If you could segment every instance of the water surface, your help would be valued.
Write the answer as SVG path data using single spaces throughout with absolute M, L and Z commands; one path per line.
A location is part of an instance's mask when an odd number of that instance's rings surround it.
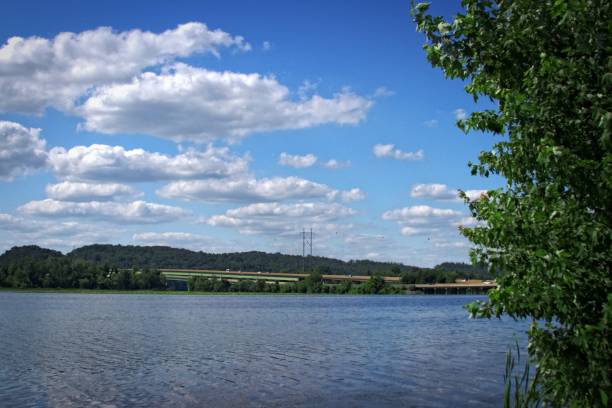
M 523 342 L 526 324 L 509 320 L 470 320 L 462 306 L 479 297 L 467 296 L 211 296 L 35 294 L 0 292 L 0 406 L 65 407 L 131 407 L 170 406 L 174 407 L 295 406 L 382 407 L 389 406 L 458 407 L 499 406 L 503 385 L 504 353 L 516 333 Z

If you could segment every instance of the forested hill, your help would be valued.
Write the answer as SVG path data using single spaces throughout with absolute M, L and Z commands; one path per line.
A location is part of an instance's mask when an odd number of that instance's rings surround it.
M 33 245 L 28 246 L 14 247 L 0 255 L 0 266 L 5 266 L 26 261 L 34 261 L 32 262 L 44 261 L 51 258 L 61 258 L 65 256 L 61 252 L 49 249 L 43 248 Z
M 218 254 L 201 252 L 162 246 L 88 245 L 74 250 L 67 255 L 72 258 L 84 260 L 96 264 L 107 264 L 123 268 L 139 267 L 162 268 L 197 268 L 223 270 L 227 269 L 249 271 L 276 272 L 302 272 L 304 259 L 300 256 L 255 251 Z M 313 256 L 307 259 L 306 269 L 313 269 L 318 268 L 325 272 L 343 274 L 367 275 L 369 273 L 378 273 L 389 274 L 394 267 L 394 272 L 417 271 L 425 269 L 406 265 L 370 261 L 366 260 L 345 262 L 337 259 Z
M 196 268 L 226 270 L 224 269 L 251 271 L 274 272 L 303 272 L 303 260 L 301 256 L 260 252 L 255 251 L 247 252 L 215 254 L 161 246 L 89 245 L 74 250 L 67 255 L 72 258 L 85 260 L 95 264 L 106 264 L 123 268 L 139 267 L 160 268 Z M 394 263 L 369 261 L 369 260 L 346 261 L 330 258 L 313 256 L 307 259 L 306 269 L 318 269 L 325 273 L 363 275 L 379 273 L 386 275 L 399 275 L 405 272 L 413 274 L 427 274 L 435 271 L 456 272 L 459 277 L 476 278 L 491 278 L 486 269 L 465 264 L 449 263 L 441 264 L 439 268 L 423 268 Z

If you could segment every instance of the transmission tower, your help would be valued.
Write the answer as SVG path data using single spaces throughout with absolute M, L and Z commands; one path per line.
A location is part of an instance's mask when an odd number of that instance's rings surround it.
M 313 243 L 313 235 L 312 228 L 310 228 L 309 235 L 305 228 L 302 232 L 302 247 L 303 269 L 304 274 L 306 270 L 307 256 L 311 258 L 312 257 Z M 310 270 L 311 259 L 308 260 L 309 266 Z

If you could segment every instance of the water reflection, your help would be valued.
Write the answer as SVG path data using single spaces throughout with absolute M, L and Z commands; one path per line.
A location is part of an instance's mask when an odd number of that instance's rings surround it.
M 216 407 L 231 406 L 424 406 L 441 407 L 498 405 L 502 389 L 503 364 L 506 347 L 526 326 L 512 321 L 491 321 L 469 320 L 461 306 L 475 298 L 462 296 L 334 297 L 295 296 L 188 296 L 31 294 L 0 293 L 0 405 L 48 407 L 85 406 L 119 407 L 130 406 Z

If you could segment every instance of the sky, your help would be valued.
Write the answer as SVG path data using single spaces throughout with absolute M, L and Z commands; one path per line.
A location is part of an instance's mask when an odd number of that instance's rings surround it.
M 0 29 L 0 252 L 17 245 L 35 244 L 65 252 L 86 244 L 167 245 L 209 252 L 260 251 L 302 254 L 302 229 L 313 230 L 313 254 L 344 259 L 369 259 L 429 267 L 445 261 L 468 262 L 469 242 L 460 236 L 457 227 L 476 225 L 465 204 L 456 197 L 459 188 L 475 200 L 484 190 L 500 186 L 500 180 L 471 177 L 467 164 L 496 142 L 490 134 L 463 134 L 454 123 L 478 108 L 459 82 L 446 79 L 441 71 L 430 66 L 422 48 L 424 39 L 411 20 L 408 1 L 216 1 L 83 2 L 79 1 L 23 1 L 3 5 Z M 460 10 L 457 1 L 433 1 L 432 13 L 450 17 Z

